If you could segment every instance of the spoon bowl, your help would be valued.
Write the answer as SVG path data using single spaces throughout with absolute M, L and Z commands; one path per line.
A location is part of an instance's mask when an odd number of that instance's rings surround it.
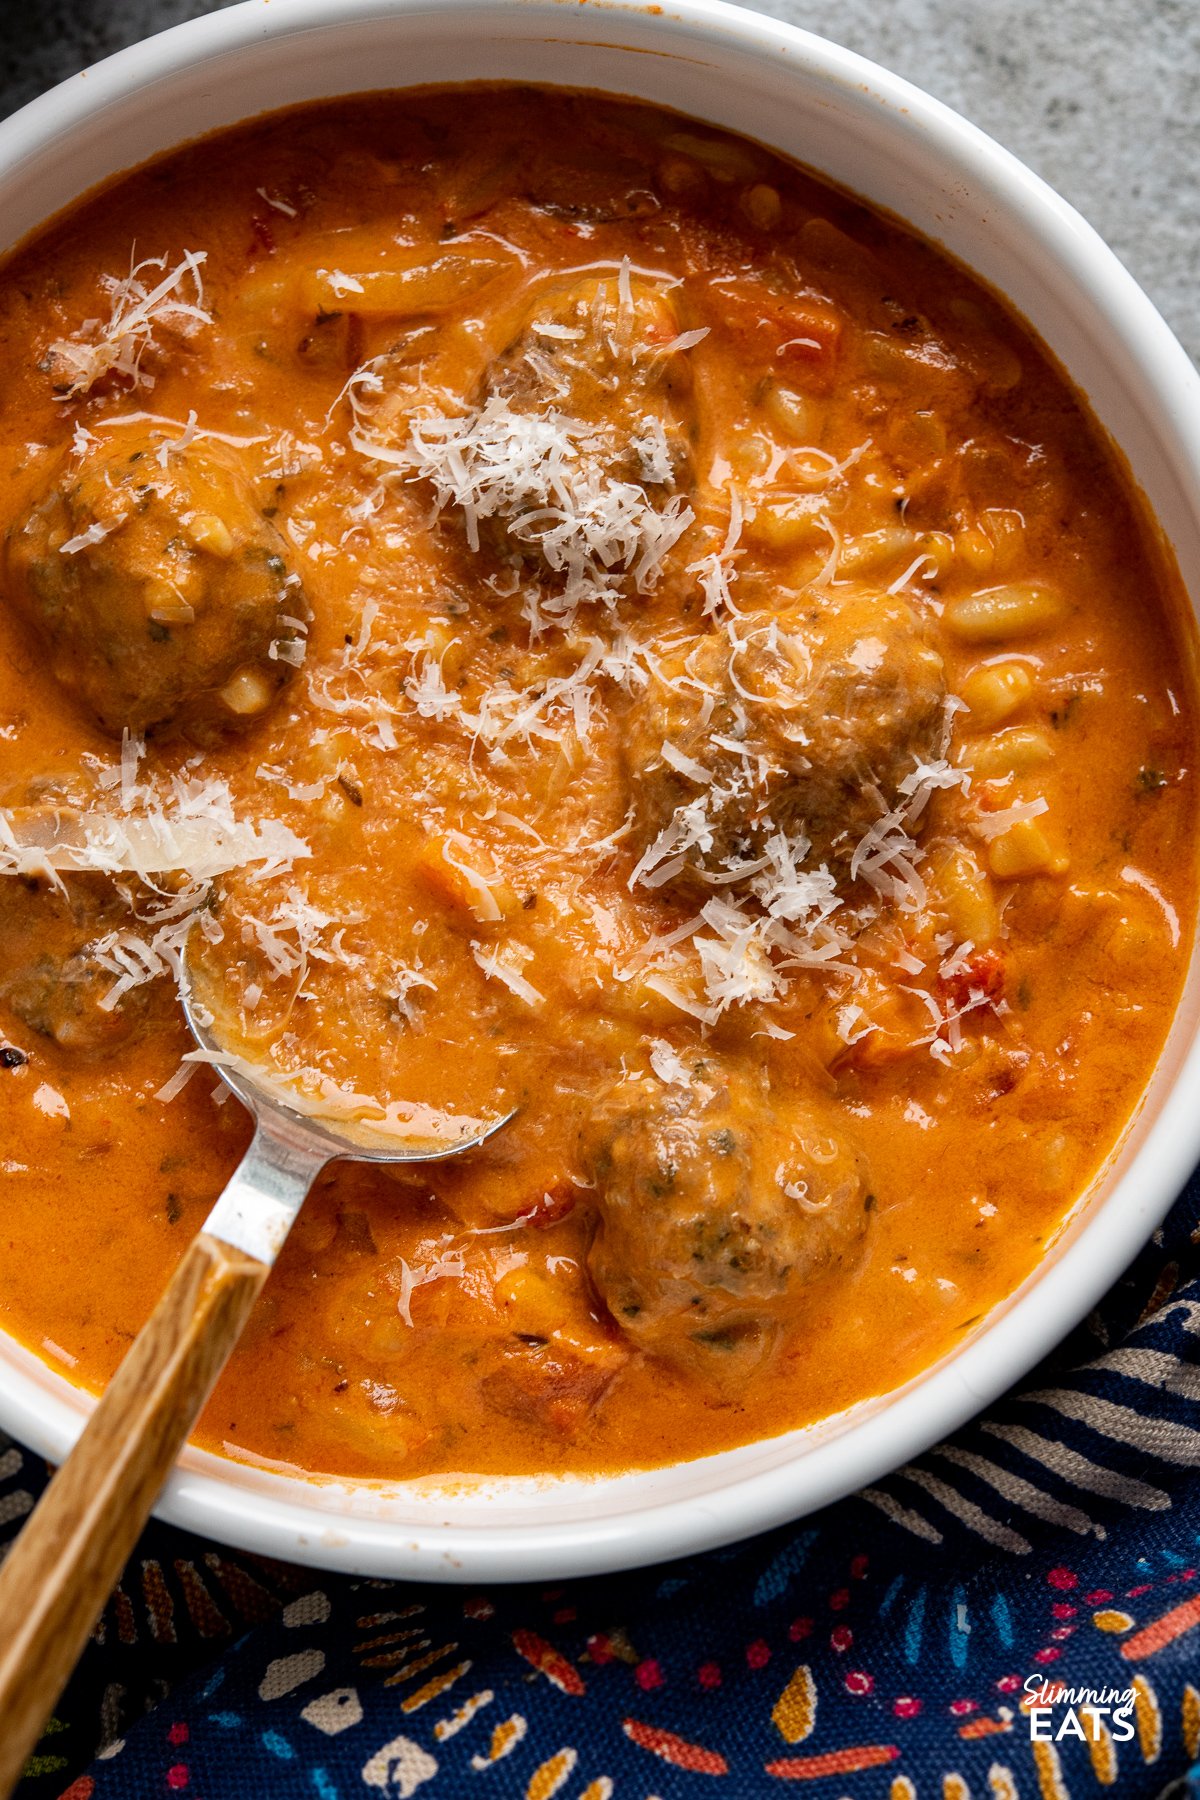
M 228 1087 L 254 1117 L 259 1128 L 325 1152 L 325 1160 L 346 1159 L 384 1164 L 441 1161 L 481 1146 L 515 1116 L 516 1107 L 490 1121 L 445 1112 L 419 1103 L 405 1102 L 399 1107 L 365 1100 L 353 1105 L 307 1094 L 297 1081 L 233 1048 L 233 1032 L 221 1030 L 221 1007 L 213 987 L 185 951 L 178 981 L 179 996 L 187 1025 L 198 1046 L 200 1058 L 213 1064 Z

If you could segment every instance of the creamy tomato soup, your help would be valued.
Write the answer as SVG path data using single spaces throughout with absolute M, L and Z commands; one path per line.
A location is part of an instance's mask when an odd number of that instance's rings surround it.
M 321 1178 L 201 1423 L 200 1441 L 230 1454 L 352 1476 L 616 1469 L 691 1457 L 804 1424 L 895 1386 L 944 1354 L 1029 1273 L 1120 1137 L 1164 1041 L 1189 951 L 1195 908 L 1194 676 L 1183 594 L 1133 491 L 1083 403 L 1019 319 L 932 246 L 760 148 L 649 108 L 585 95 L 487 88 L 364 97 L 283 114 L 185 149 L 115 182 L 28 242 L 0 271 L 0 1068 L 3 1326 L 95 1388 L 108 1378 L 247 1142 L 249 1122 L 211 1067 L 190 1061 L 174 980 L 188 938 L 220 1002 L 230 1040 L 304 1104 L 439 1137 L 518 1109 L 482 1151 L 408 1174 L 344 1165 Z

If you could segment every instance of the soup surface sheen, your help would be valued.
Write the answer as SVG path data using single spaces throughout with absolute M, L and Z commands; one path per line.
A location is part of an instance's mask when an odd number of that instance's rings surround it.
M 1136 499 L 1084 406 L 1019 321 L 935 249 L 759 148 L 649 108 L 582 95 L 489 89 L 367 97 L 277 116 L 186 149 L 122 179 L 43 232 L 0 271 L 0 1001 L 4 1326 L 93 1387 L 108 1378 L 248 1140 L 247 1117 L 188 1051 L 170 972 L 190 926 L 240 1045 L 314 1103 L 440 1132 L 520 1108 L 484 1151 L 406 1176 L 340 1166 L 319 1181 L 201 1425 L 200 1441 L 233 1454 L 349 1476 L 611 1470 L 691 1457 L 814 1421 L 908 1379 L 949 1350 L 1027 1275 L 1122 1133 L 1164 1040 L 1189 950 L 1195 905 L 1195 711 L 1184 602 Z

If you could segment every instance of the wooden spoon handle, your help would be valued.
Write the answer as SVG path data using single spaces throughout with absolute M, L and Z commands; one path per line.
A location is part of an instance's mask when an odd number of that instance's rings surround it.
M 57 1472 L 0 1570 L 0 1797 L 10 1793 L 148 1517 L 161 1488 L 236 1341 L 268 1272 L 268 1265 L 202 1231 L 187 1250 L 163 1296 L 91 1416 L 71 1455 Z

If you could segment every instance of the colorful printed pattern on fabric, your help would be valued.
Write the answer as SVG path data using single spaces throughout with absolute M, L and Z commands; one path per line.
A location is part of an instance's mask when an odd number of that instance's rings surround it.
M 75 1686 L 39 1749 L 24 1794 L 75 1800 L 372 1799 L 681 1800 L 809 1792 L 835 1800 L 1074 1800 L 1107 1792 L 1137 1800 L 1200 1789 L 1200 1538 L 1200 1259 L 1195 1183 L 1152 1248 L 1034 1380 L 955 1438 L 875 1486 L 800 1525 L 724 1552 L 627 1576 L 484 1593 L 315 1577 L 219 1551 L 155 1526 L 138 1551 Z M 15 1450 L 1 1463 L 0 1516 L 15 1531 L 37 1484 Z M 125 1732 L 72 1781 L 99 1691 L 101 1735 Z M 179 1669 L 167 1656 L 206 1663 L 138 1724 L 128 1722 Z M 256 1611 L 273 1617 L 228 1650 L 228 1636 Z

